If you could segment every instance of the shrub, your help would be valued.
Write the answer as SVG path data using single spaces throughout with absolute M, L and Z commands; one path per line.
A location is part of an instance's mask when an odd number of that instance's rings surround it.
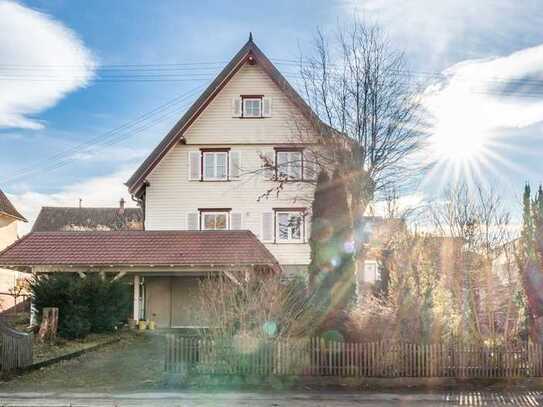
M 92 275 L 82 278 L 71 274 L 58 273 L 46 275 L 35 276 L 30 283 L 30 287 L 34 304 L 40 314 L 43 307 L 59 307 L 59 335 L 65 338 L 80 338 L 92 333 L 108 332 L 114 330 L 118 324 L 128 317 L 130 302 L 130 296 L 128 286 L 119 281 L 111 281 Z

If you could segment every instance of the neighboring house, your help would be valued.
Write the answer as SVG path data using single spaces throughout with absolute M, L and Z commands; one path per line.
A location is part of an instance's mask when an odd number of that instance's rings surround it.
M 40 219 L 35 232 L 24 237 L 20 243 L 0 254 L 0 263 L 38 272 L 113 273 L 130 281 L 134 287 L 134 319 L 154 319 L 160 327 L 191 327 L 203 325 L 195 304 L 199 279 L 210 274 L 240 269 L 259 273 L 280 272 L 287 274 L 305 271 L 309 262 L 309 212 L 313 193 L 315 172 L 298 134 L 300 128 L 309 129 L 314 116 L 309 107 L 250 38 L 247 42 L 153 151 L 126 183 L 130 192 L 143 209 L 144 231 L 70 232 L 37 232 L 49 222 Z M 274 170 L 290 179 L 279 194 L 259 199 L 276 184 Z M 272 172 L 265 162 L 273 162 Z M 63 221 L 61 228 L 72 223 Z
M 382 272 L 384 251 L 388 250 L 393 238 L 402 232 L 406 231 L 406 224 L 402 219 L 396 218 L 388 218 L 377 216 L 364 216 L 362 222 L 364 227 L 361 233 L 360 239 L 363 243 L 365 249 L 364 264 L 358 266 L 359 274 L 357 277 L 357 290 L 361 295 L 367 288 L 371 289 L 376 283 L 380 282 L 383 278 Z
M 42 207 L 32 228 L 32 232 L 84 231 L 104 231 L 127 230 L 143 230 L 143 211 L 139 208 L 125 208 L 125 202 L 122 198 L 118 208 L 90 207 Z
M 0 189 L 0 250 L 4 249 L 15 242 L 18 238 L 18 222 L 28 222 L 16 209 L 4 193 Z M 15 304 L 15 298 L 11 294 L 14 289 L 24 276 L 24 274 L 14 270 L 0 268 L 0 312 L 13 307 Z

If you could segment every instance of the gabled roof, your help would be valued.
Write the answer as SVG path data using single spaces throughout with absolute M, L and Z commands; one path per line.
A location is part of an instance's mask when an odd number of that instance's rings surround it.
M 143 185 L 147 176 L 169 150 L 173 146 L 183 139 L 183 134 L 202 112 L 205 108 L 243 65 L 247 62 L 253 62 L 259 65 L 285 94 L 300 110 L 302 114 L 308 118 L 317 118 L 306 102 L 294 89 L 273 64 L 255 44 L 251 35 L 247 42 L 218 75 L 202 94 L 187 111 L 155 149 L 151 153 L 126 183 L 130 193 L 135 194 Z
M 249 231 L 121 231 L 95 232 L 32 232 L 13 244 L 0 253 L 0 266 L 22 267 L 43 266 L 66 266 L 101 267 L 120 266 L 124 267 L 135 266 L 228 266 L 251 265 L 268 266 L 277 271 L 280 270 L 277 260 L 259 240 Z
M 18 212 L 10 201 L 4 193 L 0 189 L 0 214 L 1 214 L 12 217 L 18 220 L 25 222 L 27 222 L 27 220 Z
M 139 208 L 132 208 L 80 207 L 42 207 L 38 216 L 32 228 L 32 232 L 86 231 L 136 230 L 143 230 L 143 211 Z

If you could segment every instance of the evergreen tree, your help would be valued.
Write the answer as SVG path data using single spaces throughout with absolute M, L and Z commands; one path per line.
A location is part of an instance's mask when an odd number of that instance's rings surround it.
M 527 314 L 526 318 L 531 337 L 535 342 L 543 342 L 543 274 L 541 264 L 541 255 L 543 251 L 543 188 L 540 186 L 534 200 L 531 199 L 531 193 L 529 185 L 525 185 L 523 200 L 523 226 L 521 234 L 521 252 L 519 258 L 519 268 L 526 301 L 525 300 Z
M 309 269 L 312 294 L 311 299 L 313 308 L 317 315 L 318 321 L 316 328 L 341 330 L 342 317 L 353 302 L 355 293 L 355 248 L 351 214 L 347 198 L 347 192 L 342 177 L 336 172 L 331 180 L 323 172 L 319 177 L 313 205 L 312 228 L 310 240 L 311 252 L 311 261 Z
M 330 227 L 330 223 L 325 217 L 327 213 L 326 208 L 332 204 L 329 192 L 330 183 L 330 179 L 326 171 L 321 171 L 318 176 L 312 204 L 311 231 L 309 239 L 311 261 L 309 265 L 309 284 L 311 289 L 315 289 L 322 281 L 327 266 L 328 268 L 329 260 L 325 254 L 326 240 Z

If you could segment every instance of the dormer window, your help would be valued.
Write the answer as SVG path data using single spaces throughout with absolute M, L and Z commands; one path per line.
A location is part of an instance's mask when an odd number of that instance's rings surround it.
M 254 118 L 258 117 L 262 117 L 262 97 L 243 97 L 243 111 L 242 113 L 243 117 Z

